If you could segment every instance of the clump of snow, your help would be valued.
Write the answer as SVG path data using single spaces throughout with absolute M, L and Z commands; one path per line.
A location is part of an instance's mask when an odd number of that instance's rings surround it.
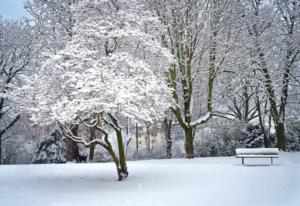
M 211 112 L 207 112 L 206 114 L 190 124 L 193 126 L 199 125 L 206 122 L 211 116 L 212 115 Z

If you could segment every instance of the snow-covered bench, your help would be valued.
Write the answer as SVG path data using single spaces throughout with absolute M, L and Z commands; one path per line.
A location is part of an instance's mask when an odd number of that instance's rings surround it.
M 243 148 L 240 148 L 236 149 L 236 158 L 242 158 L 242 163 L 244 166 L 244 158 L 271 158 L 271 164 L 273 164 L 273 158 L 278 158 L 279 156 L 279 152 L 278 148 L 249 148 L 245 149 Z

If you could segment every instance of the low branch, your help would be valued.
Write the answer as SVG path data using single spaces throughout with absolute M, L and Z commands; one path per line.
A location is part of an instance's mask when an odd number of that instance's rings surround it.
M 7 125 L 6 125 L 4 129 L 0 131 L 0 136 L 2 136 L 6 131 L 7 130 L 10 128 L 20 119 L 20 115 L 18 115 Z
M 69 128 L 64 127 L 64 125 L 59 122 L 58 123 L 60 128 L 62 132 L 63 136 L 77 143 L 80 143 L 84 145 L 89 148 L 90 147 L 95 145 L 98 144 L 106 148 L 107 148 L 107 146 L 101 139 L 97 138 L 92 140 L 88 142 L 81 138 L 77 136 L 75 136 Z
M 204 116 L 200 117 L 199 119 L 195 121 L 190 124 L 191 127 L 195 127 L 201 124 L 203 124 L 207 122 L 212 116 L 212 113 L 211 112 L 207 112 Z

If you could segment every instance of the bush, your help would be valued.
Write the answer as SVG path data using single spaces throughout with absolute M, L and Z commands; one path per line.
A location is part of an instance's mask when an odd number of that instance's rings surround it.
M 300 151 L 300 126 L 299 122 L 297 122 L 287 121 L 286 126 L 286 147 L 287 151 Z
M 257 148 L 264 147 L 264 139 L 263 132 L 259 125 L 252 124 L 248 124 L 246 127 L 246 130 L 239 140 L 242 145 L 247 148 Z
M 230 156 L 235 155 L 235 149 L 239 147 L 241 147 L 241 145 L 239 141 L 240 138 L 246 134 L 240 128 L 236 126 L 231 126 L 233 127 L 221 127 L 213 129 L 206 129 L 206 131 L 199 131 L 196 133 L 195 140 L 195 152 L 196 156 L 204 157 L 213 156 Z
M 32 163 L 36 163 L 40 164 L 45 163 L 64 163 L 67 161 L 66 156 L 66 147 L 61 135 L 58 130 L 53 131 L 49 136 L 43 137 L 40 141 L 38 145 L 38 149 L 32 161 Z

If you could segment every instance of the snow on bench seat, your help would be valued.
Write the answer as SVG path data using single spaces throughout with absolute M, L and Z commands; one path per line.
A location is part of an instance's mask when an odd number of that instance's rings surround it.
M 273 158 L 278 158 L 279 156 L 279 152 L 278 148 L 249 148 L 245 149 L 243 148 L 239 148 L 237 149 L 236 150 L 236 157 L 238 158 L 242 158 L 242 163 L 244 166 L 244 158 L 271 158 L 271 164 L 273 164 Z
M 246 149 L 242 148 L 238 148 L 237 150 L 236 148 L 236 155 L 279 155 L 279 151 L 278 148 L 244 148 Z

